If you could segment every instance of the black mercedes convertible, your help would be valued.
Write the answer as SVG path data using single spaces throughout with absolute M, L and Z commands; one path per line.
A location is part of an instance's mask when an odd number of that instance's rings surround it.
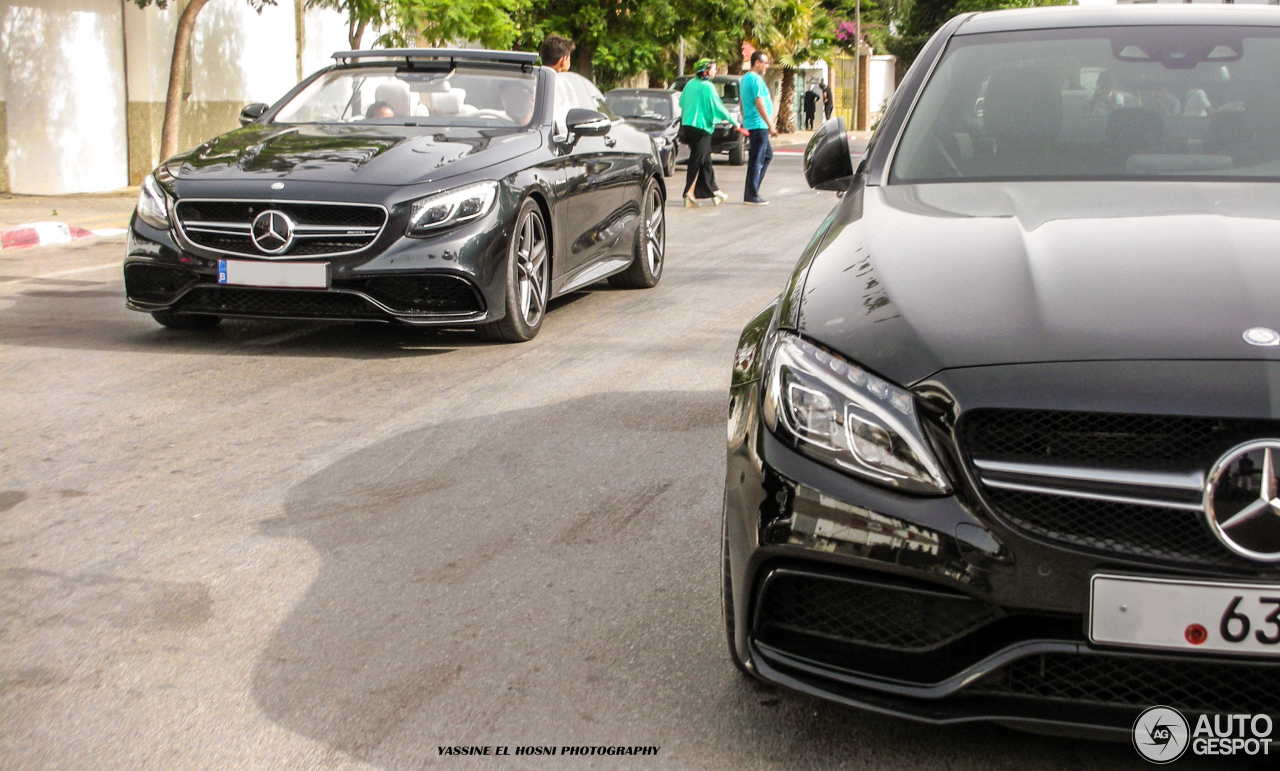
M 534 338 L 542 324 L 548 300 L 606 278 L 617 287 L 652 288 L 661 278 L 665 251 L 664 182 L 653 140 L 615 118 L 596 87 L 578 75 L 541 68 L 534 53 L 437 49 L 357 51 L 335 54 L 336 63 L 306 79 L 274 105 L 250 104 L 240 113 L 242 126 L 164 162 L 144 182 L 130 231 L 124 270 L 128 308 L 149 313 L 167 328 L 208 328 L 229 317 L 379 321 L 424 326 L 474 326 L 490 339 L 516 342 Z

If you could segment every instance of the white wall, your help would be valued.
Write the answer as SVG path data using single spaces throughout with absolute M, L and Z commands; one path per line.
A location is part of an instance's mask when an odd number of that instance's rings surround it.
M 882 113 L 888 99 L 892 97 L 895 90 L 895 79 L 896 57 L 889 55 L 875 55 L 870 58 L 868 77 L 868 110 L 873 116 Z
M 0 0 L 0 56 L 4 61 L 4 94 L 7 98 L 8 140 L 7 157 L 11 190 L 18 193 L 43 194 L 104 191 L 127 185 L 127 156 L 121 4 L 119 0 Z

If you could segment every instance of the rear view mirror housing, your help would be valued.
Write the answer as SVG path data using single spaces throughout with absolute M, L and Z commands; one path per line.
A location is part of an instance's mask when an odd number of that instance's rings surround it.
M 603 113 L 588 109 L 575 108 L 568 111 L 566 118 L 566 126 L 569 134 L 579 136 L 603 136 L 609 133 L 612 127 L 612 120 Z
M 253 103 L 245 106 L 240 112 L 239 117 L 240 126 L 244 126 L 255 122 L 262 117 L 268 109 L 268 105 L 261 103 Z
M 848 188 L 854 174 L 850 148 L 843 117 L 837 116 L 829 120 L 813 135 L 806 148 L 803 158 L 803 167 L 806 181 L 811 188 L 821 190 L 842 191 Z

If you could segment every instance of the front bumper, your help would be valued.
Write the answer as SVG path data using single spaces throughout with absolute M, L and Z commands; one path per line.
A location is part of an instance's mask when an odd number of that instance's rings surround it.
M 403 223 L 391 222 L 380 239 L 358 253 L 333 256 L 299 257 L 296 261 L 329 263 L 330 289 L 292 289 L 228 286 L 218 284 L 219 259 L 258 259 L 251 256 L 219 254 L 180 240 L 173 232 L 154 229 L 135 216 L 130 225 L 124 269 L 127 308 L 137 311 L 210 314 L 224 317 L 368 321 L 420 326 L 468 326 L 497 320 L 505 311 L 507 247 L 511 233 L 500 215 L 500 206 L 483 219 L 429 239 L 402 238 Z
M 724 520 L 733 616 L 732 643 L 738 658 L 761 679 L 847 705 L 932 723 L 993 721 L 1042 732 L 1126 739 L 1140 711 L 1154 705 L 1174 706 L 1186 713 L 1280 713 L 1280 661 L 1253 657 L 1192 655 L 1095 646 L 1086 637 L 1090 577 L 1097 572 L 1135 572 L 1149 575 L 1240 578 L 1209 566 L 1178 568 L 1046 543 L 1005 526 L 963 488 L 948 498 L 921 498 L 898 494 L 832 471 L 785 446 L 764 428 L 759 415 L 760 382 L 735 385 L 731 398 Z

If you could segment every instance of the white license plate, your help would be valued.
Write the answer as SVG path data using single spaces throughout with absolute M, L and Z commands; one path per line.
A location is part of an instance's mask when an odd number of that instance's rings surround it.
M 1280 585 L 1192 581 L 1107 575 L 1094 575 L 1091 582 L 1090 639 L 1096 643 L 1176 650 L 1280 655 Z
M 328 263 L 281 263 L 228 260 L 219 260 L 218 275 L 218 283 L 225 285 L 262 287 L 301 288 L 328 288 L 329 283 Z

